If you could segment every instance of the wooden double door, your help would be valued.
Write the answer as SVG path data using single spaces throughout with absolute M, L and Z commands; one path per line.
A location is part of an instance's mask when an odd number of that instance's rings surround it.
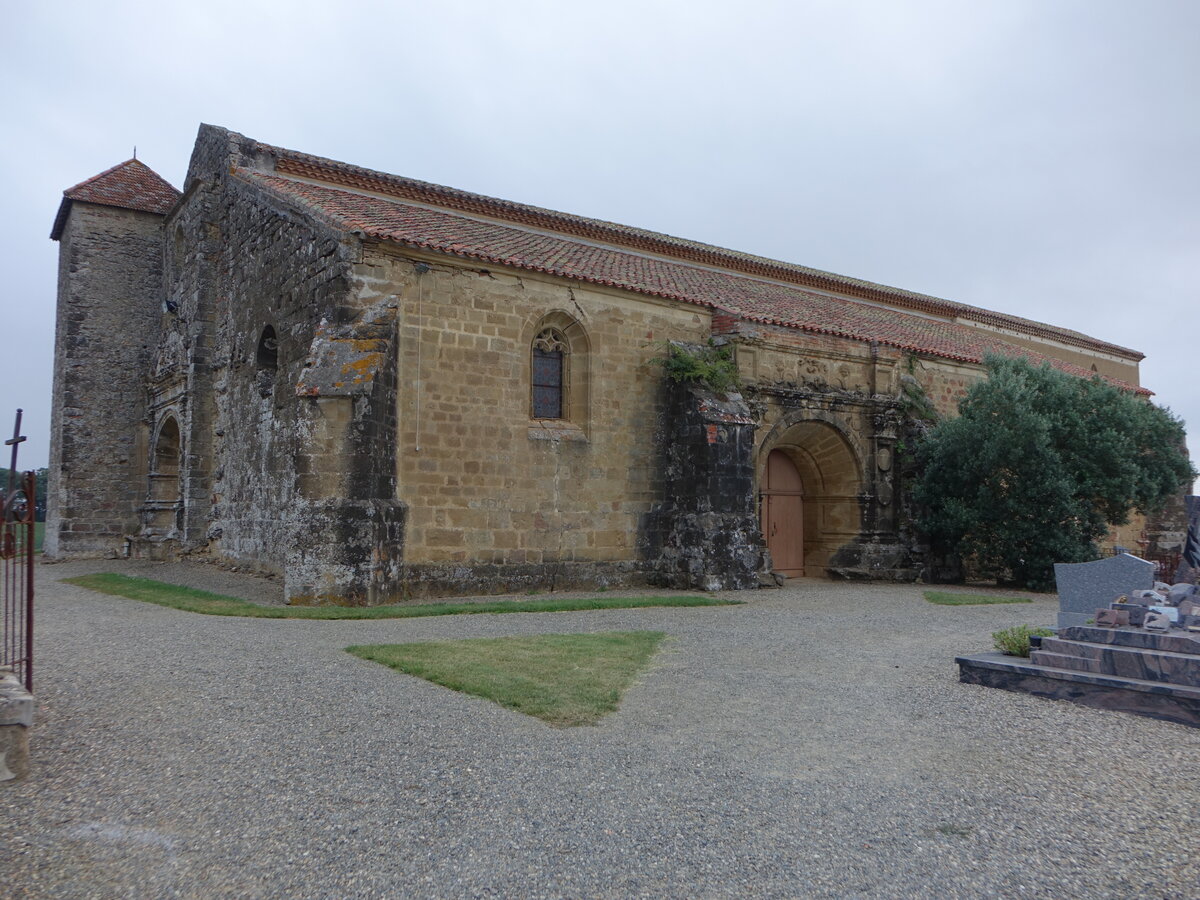
M 766 543 L 771 555 L 775 570 L 790 577 L 804 576 L 803 482 L 795 465 L 785 452 L 773 449 L 768 456 L 764 483 L 762 487 L 762 521 Z

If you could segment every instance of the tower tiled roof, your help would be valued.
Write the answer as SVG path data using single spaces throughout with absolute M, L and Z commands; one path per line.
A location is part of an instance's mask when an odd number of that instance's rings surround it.
M 1009 355 L 1016 353 L 1082 377 L 1094 374 L 1082 367 L 1008 343 L 978 327 L 953 320 L 835 296 L 768 279 L 594 243 L 568 235 L 555 234 L 448 210 L 269 173 L 239 168 L 236 176 L 286 199 L 341 230 L 418 249 L 443 253 L 491 264 L 541 272 L 566 278 L 704 306 L 749 321 L 881 344 L 977 365 L 990 353 Z
M 165 215 L 181 197 L 180 192 L 142 162 L 134 158 L 112 167 L 66 190 L 52 229 L 51 239 L 59 240 L 72 202 L 76 201 Z

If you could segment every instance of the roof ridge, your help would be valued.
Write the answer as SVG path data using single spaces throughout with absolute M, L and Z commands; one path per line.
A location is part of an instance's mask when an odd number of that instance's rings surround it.
M 1140 352 L 1069 329 L 908 290 L 640 228 L 539 207 L 400 176 L 255 141 L 255 146 L 276 156 L 275 172 L 350 187 L 356 187 L 465 212 L 489 215 L 502 220 L 647 251 L 817 289 L 829 290 L 928 314 L 961 318 L 1000 328 L 1014 328 L 1026 334 L 1135 359 L 1145 358 Z
M 136 159 L 136 157 L 132 157 L 109 168 L 63 191 L 63 195 L 67 196 L 107 176 L 131 163 L 136 162 L 148 169 L 145 165 Z

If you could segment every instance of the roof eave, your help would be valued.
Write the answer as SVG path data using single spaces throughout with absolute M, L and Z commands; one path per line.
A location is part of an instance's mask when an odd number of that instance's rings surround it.
M 57 241 L 61 239 L 72 204 L 77 202 L 114 209 L 119 209 L 151 215 L 158 216 L 164 220 L 177 209 L 182 199 L 182 194 L 169 211 L 163 212 L 157 212 L 128 204 L 99 202 L 95 200 L 75 200 L 64 195 L 55 219 L 50 236 L 51 239 Z
M 66 224 L 72 202 L 70 198 L 66 197 L 65 191 L 54 221 L 50 235 L 50 240 L 59 241 Z

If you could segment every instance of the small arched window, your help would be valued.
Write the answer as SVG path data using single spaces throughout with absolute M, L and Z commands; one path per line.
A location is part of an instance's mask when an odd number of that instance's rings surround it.
M 544 328 L 535 337 L 532 347 L 532 417 L 536 419 L 564 419 L 568 408 L 567 394 L 569 357 L 569 345 L 565 337 L 555 328 Z
M 278 341 L 275 330 L 271 325 L 267 325 L 262 331 L 256 353 L 256 362 L 258 369 L 274 371 L 278 368 Z
M 256 368 L 254 378 L 258 391 L 262 397 L 267 398 L 273 394 L 278 368 L 278 341 L 274 327 L 268 324 L 263 329 L 257 347 L 255 356 Z
M 552 310 L 536 320 L 530 321 L 523 335 L 529 362 L 527 371 L 529 396 L 530 436 L 535 439 L 543 439 L 550 435 L 555 439 L 586 440 L 590 417 L 590 366 L 591 344 L 582 323 L 563 310 Z

